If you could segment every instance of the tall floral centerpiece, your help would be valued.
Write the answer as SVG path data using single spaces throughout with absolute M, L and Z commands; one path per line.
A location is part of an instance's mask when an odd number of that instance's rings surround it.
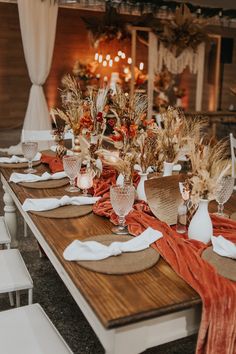
M 111 141 L 112 141 L 116 150 L 113 154 L 102 151 L 103 157 L 106 163 L 108 163 L 116 168 L 123 176 L 125 180 L 130 180 L 132 176 L 135 164 L 140 163 L 140 172 L 146 172 L 144 161 L 144 159 L 140 159 L 141 150 L 139 148 L 144 145 L 141 143 L 144 141 L 148 131 L 152 129 L 153 124 L 153 120 L 147 120 L 147 96 L 145 95 L 135 94 L 132 98 L 117 87 L 116 90 L 110 98 L 110 104 L 109 108 L 116 118 L 116 124 L 114 128 L 114 132 L 110 137 Z
M 231 164 L 227 158 L 227 142 L 223 141 L 220 141 L 212 147 L 210 143 L 205 145 L 202 141 L 196 141 L 196 139 L 189 141 L 189 155 L 192 167 L 192 176 L 185 182 L 190 191 L 191 200 L 194 204 L 198 204 L 198 208 L 190 223 L 188 231 L 189 238 L 198 240 L 207 243 L 209 242 L 213 232 L 212 223 L 208 211 L 208 203 L 215 198 L 218 188 L 220 188 L 220 182 L 222 178 L 230 173 Z
M 79 84 L 75 78 L 68 74 L 64 76 L 62 83 L 62 89 L 60 89 L 60 93 L 62 101 L 62 109 L 52 109 L 51 112 L 52 116 L 58 115 L 65 123 L 65 130 L 71 129 L 74 135 L 74 153 L 80 153 L 80 136 L 88 140 L 92 134 L 96 134 L 102 130 L 103 116 L 103 111 L 105 106 L 107 91 L 100 91 L 95 94 L 92 89 L 88 92 L 88 96 L 83 97 L 82 91 Z

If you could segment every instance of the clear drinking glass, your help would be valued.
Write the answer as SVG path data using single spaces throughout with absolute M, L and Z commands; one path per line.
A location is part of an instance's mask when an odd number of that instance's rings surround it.
M 65 188 L 65 191 L 70 192 L 78 192 L 79 190 L 75 185 L 75 179 L 80 169 L 81 165 L 81 160 L 78 156 L 74 155 L 72 156 L 64 156 L 63 159 L 63 167 L 66 174 L 69 177 L 70 181 L 70 186 Z
M 218 212 L 214 214 L 216 214 L 223 217 L 228 217 L 228 215 L 223 212 L 224 208 L 224 205 L 228 200 L 232 194 L 233 192 L 234 184 L 235 180 L 234 177 L 229 176 L 225 176 L 227 177 L 224 177 L 220 180 L 219 187 L 216 193 L 216 197 L 215 198 L 218 204 Z
M 32 167 L 32 162 L 34 158 L 37 153 L 38 149 L 38 144 L 37 142 L 33 142 L 25 141 L 27 142 L 23 142 L 21 146 L 22 146 L 22 151 L 24 156 L 28 161 L 28 169 L 24 170 L 24 172 L 29 173 L 35 173 L 37 170 Z
M 112 232 L 116 234 L 128 234 L 127 227 L 125 227 L 125 218 L 131 210 L 134 202 L 135 194 L 135 189 L 134 187 L 130 185 L 126 185 L 122 186 L 116 185 L 118 186 L 112 186 L 110 189 L 110 194 L 111 204 L 113 208 L 118 217 L 119 223 L 120 224 L 116 227 L 112 227 Z

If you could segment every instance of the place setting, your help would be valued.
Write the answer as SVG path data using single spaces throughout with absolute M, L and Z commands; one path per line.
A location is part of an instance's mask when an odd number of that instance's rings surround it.
M 16 155 L 14 155 L 10 157 L 0 157 L 0 167 L 16 169 L 20 169 L 25 168 L 25 173 L 34 173 L 37 171 L 33 168 L 41 164 L 41 154 L 38 150 L 38 143 L 29 141 L 30 142 L 25 142 L 21 143 L 21 147 L 23 155 L 23 157 Z

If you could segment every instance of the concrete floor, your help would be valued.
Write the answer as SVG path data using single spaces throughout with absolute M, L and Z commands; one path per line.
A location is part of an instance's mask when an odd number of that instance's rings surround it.
M 34 282 L 34 302 L 40 303 L 61 334 L 75 354 L 103 354 L 104 350 L 89 324 L 83 315 L 54 269 L 47 258 L 39 258 L 38 248 L 36 240 L 30 232 L 27 238 L 23 238 L 23 224 L 21 216 L 17 215 L 19 224 L 18 233 L 20 241 L 19 248 L 25 261 Z M 145 354 L 194 354 L 196 343 L 196 336 L 192 336 L 187 338 L 176 341 L 157 347 L 145 351 Z M 20 135 L 20 131 L 10 131 L 6 132 L 0 132 L 0 147 L 7 147 L 13 144 L 17 144 Z M 10 308 L 7 295 L 1 295 L 0 300 L 0 311 Z M 3 194 L 2 187 L 0 187 L 0 214 L 3 215 L 3 205 L 2 198 Z M 22 305 L 27 304 L 27 297 L 23 293 L 22 298 Z

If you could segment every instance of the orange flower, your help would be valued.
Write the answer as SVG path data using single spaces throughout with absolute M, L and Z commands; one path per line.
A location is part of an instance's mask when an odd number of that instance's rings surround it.
M 139 127 L 135 124 L 131 124 L 129 128 L 129 137 L 133 138 L 134 136 L 135 138 L 138 128 Z

